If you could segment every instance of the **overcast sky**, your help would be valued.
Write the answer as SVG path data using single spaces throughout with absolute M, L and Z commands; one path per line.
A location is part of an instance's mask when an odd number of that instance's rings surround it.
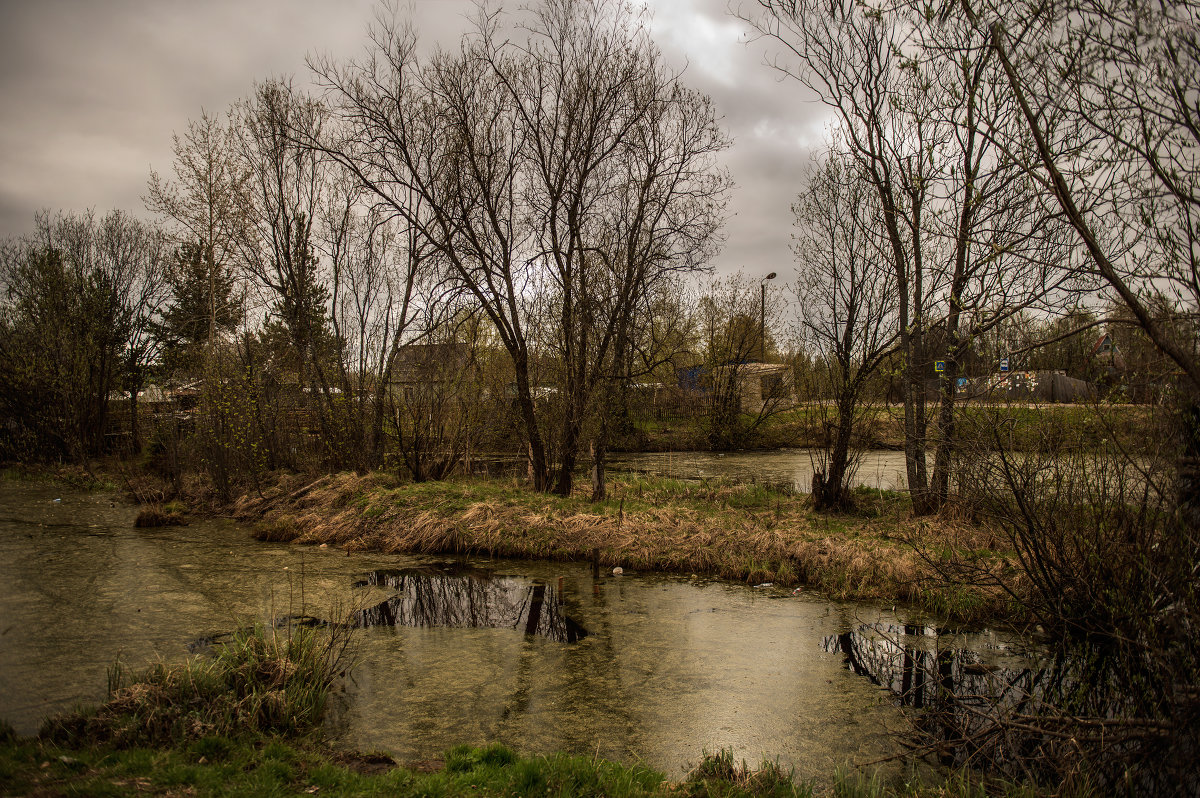
M 308 83 L 305 54 L 326 53 L 340 59 L 359 54 L 378 3 L 373 0 L 0 0 L 0 237 L 30 232 L 36 210 L 122 209 L 146 216 L 142 198 L 151 168 L 170 176 L 172 135 L 205 110 L 223 113 L 235 100 L 248 94 L 254 81 L 273 76 L 295 76 L 297 83 Z M 800 186 L 812 150 L 823 144 L 828 113 L 793 83 L 781 83 L 763 63 L 763 45 L 746 45 L 745 26 L 727 13 L 728 0 L 640 0 L 651 8 L 653 38 L 672 63 L 687 64 L 684 81 L 712 97 L 735 143 L 724 156 L 736 185 L 725 230 L 727 245 L 714 264 L 720 272 L 791 275 L 791 203 Z M 453 45 L 466 25 L 472 0 L 408 0 L 423 41 Z

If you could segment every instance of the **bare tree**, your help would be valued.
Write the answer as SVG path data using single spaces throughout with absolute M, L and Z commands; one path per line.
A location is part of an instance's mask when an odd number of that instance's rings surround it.
M 530 349 L 526 329 L 531 267 L 520 254 L 532 250 L 531 234 L 520 210 L 517 157 L 521 146 L 511 105 L 494 75 L 465 47 L 457 56 L 442 52 L 422 63 L 416 55 L 414 34 L 394 18 L 382 19 L 370 34 L 371 53 L 366 60 L 343 65 L 317 60 L 312 67 L 328 89 L 345 126 L 339 139 L 316 143 L 353 173 L 364 189 L 385 205 L 445 259 L 445 268 L 479 301 L 513 361 L 517 390 L 538 488 L 545 489 L 548 477 L 543 436 L 537 423 L 529 381 Z
M 336 364 L 340 383 L 346 395 L 356 397 L 351 409 L 357 413 L 356 432 L 365 466 L 382 464 L 385 452 L 385 420 L 389 415 L 390 391 L 401 347 L 417 340 L 438 326 L 439 293 L 435 275 L 427 263 L 429 248 L 413 229 L 387 210 L 363 205 L 363 194 L 356 184 L 343 180 L 319 219 L 318 244 L 328 261 L 331 274 L 331 326 L 341 352 Z
M 987 419 L 962 476 L 980 511 L 1008 535 L 1029 587 L 1013 594 L 1093 672 L 1077 680 L 1048 712 L 1016 721 L 1042 740 L 1071 739 L 1073 749 L 1052 764 L 1064 775 L 1085 768 L 1105 786 L 1155 794 L 1194 794 L 1200 781 L 1193 754 L 1200 739 L 1200 706 L 1194 688 L 1200 667 L 1196 657 L 1196 586 L 1200 520 L 1200 414 L 1195 405 L 1200 378 L 1200 343 L 1191 324 L 1200 305 L 1197 276 L 1197 188 L 1198 6 L 1193 2 L 963 2 L 935 5 L 903 3 L 902 14 L 916 32 L 917 57 L 948 70 L 955 64 L 992 61 L 997 105 L 981 112 L 979 128 L 987 144 L 1022 172 L 1032 193 L 1071 230 L 1066 242 L 1086 254 L 1085 269 L 1119 299 L 1125 313 L 1173 364 L 1175 375 L 1163 385 L 1177 400 L 1173 414 L 1148 413 L 1135 429 L 1117 427 L 1099 441 L 1080 430 L 1067 446 L 1046 441 L 1047 454 L 1015 452 L 998 419 Z M 943 38 L 946 30 L 965 28 L 973 44 Z M 1070 328 L 1049 340 L 1069 338 Z
M 931 505 L 940 506 L 948 500 L 956 435 L 957 386 L 961 368 L 976 339 L 1015 314 L 1031 309 L 1049 313 L 1078 302 L 1082 290 L 1093 289 L 1072 253 L 1069 229 L 1044 202 L 1037 187 L 1005 149 L 996 145 L 988 134 L 989 127 L 1017 127 L 1017 108 L 998 81 L 998 66 L 985 37 L 963 26 L 948 24 L 927 30 L 913 25 L 914 69 L 920 76 L 926 111 L 942 130 L 934 166 L 929 238 L 939 244 L 930 267 L 941 274 L 942 294 L 934 298 L 941 315 L 932 324 L 942 342 L 938 350 L 946 365 L 939 375 L 935 460 L 930 483 Z
M 218 331 L 218 284 L 224 275 L 232 272 L 237 261 L 240 246 L 245 237 L 245 215 L 247 174 L 234 157 L 235 145 L 232 129 L 207 113 L 202 113 L 200 120 L 190 121 L 184 135 L 173 135 L 174 170 L 175 181 L 168 181 L 152 170 L 144 202 L 148 210 L 163 216 L 172 224 L 175 243 L 198 246 L 209 279 L 209 342 L 215 342 Z
M 128 321 L 128 336 L 123 348 L 119 383 L 129 395 L 130 442 L 133 452 L 140 451 L 139 395 L 146 386 L 152 370 L 159 362 L 164 342 L 159 333 L 162 308 L 169 294 L 167 275 L 171 253 L 167 239 L 161 230 L 118 211 L 102 218 L 97 231 L 100 256 L 112 273 L 119 276 L 120 291 L 118 297 Z
M 843 508 L 849 501 L 848 490 L 857 466 L 857 443 L 873 375 L 893 348 L 898 335 L 895 324 L 896 303 L 894 277 L 887 260 L 887 241 L 882 237 L 878 202 L 869 185 L 857 175 L 858 161 L 833 149 L 811 173 L 808 184 L 793 207 L 797 228 L 793 247 L 799 264 L 796 286 L 800 341 L 820 362 L 812 372 L 819 379 L 812 412 L 825 422 L 828 401 L 832 401 L 832 432 L 827 448 L 820 449 L 811 492 L 817 509 Z
M 327 113 L 319 103 L 296 92 L 288 82 L 274 80 L 256 86 L 253 98 L 239 102 L 232 113 L 239 160 L 247 176 L 247 223 L 241 249 L 247 269 L 266 292 L 272 315 L 293 353 L 287 360 L 288 382 L 295 384 L 297 400 L 316 417 L 325 461 L 334 468 L 357 465 L 363 437 L 352 405 L 344 401 L 353 395 L 349 381 L 338 379 L 341 354 L 330 327 L 330 277 L 324 270 L 316 231 L 338 166 L 304 141 L 322 139 Z
M 326 148 L 357 175 L 365 187 L 398 212 L 434 248 L 461 289 L 471 295 L 493 324 L 514 365 L 516 395 L 528 443 L 535 487 L 569 494 L 583 427 L 597 385 L 606 378 L 622 329 L 648 282 L 673 272 L 698 268 L 714 240 L 728 181 L 715 169 L 710 156 L 725 145 L 710 104 L 679 86 L 626 6 L 603 0 L 549 0 L 525 13 L 523 42 L 500 39 L 500 16 L 481 13 L 477 29 L 456 54 L 440 53 L 424 61 L 416 58 L 413 36 L 393 20 L 382 22 L 372 34 L 373 53 L 363 62 L 340 66 L 320 61 L 314 68 L 335 96 L 351 131 L 346 141 Z M 553 307 L 550 335 L 538 333 L 561 357 L 561 405 L 556 432 L 548 429 L 539 416 L 531 376 L 538 353 L 530 326 L 540 308 Z M 560 455 L 553 481 L 547 454 L 547 434 Z M 411 204 L 419 196 L 421 213 Z
M 195 442 L 201 451 L 200 458 L 223 499 L 231 498 L 238 464 L 246 453 L 240 440 L 247 435 L 248 416 L 242 404 L 247 396 L 235 379 L 239 365 L 229 335 L 244 316 L 243 293 L 232 288 L 244 281 L 241 254 L 247 236 L 248 174 L 237 157 L 233 128 L 204 112 L 199 120 L 189 122 L 186 132 L 173 138 L 175 181 L 168 181 L 152 170 L 145 201 L 147 209 L 167 218 L 174 241 L 180 245 L 181 278 L 174 287 L 186 289 L 188 305 L 200 305 L 207 313 L 199 369 L 190 376 L 199 377 L 201 412 Z
M 836 112 L 839 134 L 862 164 L 860 172 L 877 194 L 889 240 L 897 291 L 899 344 L 904 374 L 904 426 L 908 483 L 917 513 L 934 511 L 948 500 L 955 442 L 955 412 L 960 366 L 975 338 L 1020 310 L 1069 301 L 1074 278 L 1065 226 L 1046 208 L 1038 191 L 1016 162 L 988 136 L 988 125 L 1015 118 L 1016 107 L 997 86 L 997 68 L 985 37 L 946 24 L 922 40 L 906 17 L 883 13 L 857 2 L 832 4 L 761 0 L 759 15 L 750 18 L 760 32 L 782 45 L 795 62 L 780 59 L 774 65 L 818 94 Z M 939 377 L 933 474 L 927 468 L 926 380 L 936 359 L 945 362 Z M 959 58 L 940 57 L 952 49 Z
M 1188 313 L 1200 312 L 1200 172 L 1195 157 L 1200 135 L 1196 122 L 1196 98 L 1200 88 L 1200 49 L 1196 3 L 1082 1 L 1049 5 L 963 2 L 960 7 L 983 36 L 988 36 L 1023 125 L 1016 135 L 1011 127 L 992 126 L 988 133 L 1015 156 L 1075 230 L 1096 271 L 1127 307 L 1154 342 L 1187 376 L 1193 386 L 1200 385 L 1200 355 L 1194 341 L 1178 341 L 1154 319 L 1147 305 L 1147 289 L 1154 285 L 1171 295 Z
M 921 85 L 904 52 L 904 32 L 891 17 L 875 13 L 854 0 L 837 0 L 831 4 L 805 0 L 758 0 L 751 11 L 738 12 L 759 34 L 778 45 L 783 52 L 771 62 L 772 67 L 811 90 L 835 112 L 839 133 L 861 165 L 860 170 L 878 197 L 896 288 L 899 347 L 903 370 L 904 430 L 907 479 L 918 512 L 933 510 L 926 459 L 926 422 L 925 375 L 933 363 L 925 341 L 931 315 L 929 298 L 941 289 L 930 267 L 927 210 L 931 197 L 935 153 L 943 132 L 930 118 Z

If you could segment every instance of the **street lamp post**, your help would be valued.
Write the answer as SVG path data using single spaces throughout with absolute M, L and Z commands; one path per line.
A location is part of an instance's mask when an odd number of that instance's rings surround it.
M 765 362 L 765 282 L 773 279 L 777 276 L 775 272 L 771 272 L 760 281 L 760 291 L 761 295 L 760 310 L 760 362 Z

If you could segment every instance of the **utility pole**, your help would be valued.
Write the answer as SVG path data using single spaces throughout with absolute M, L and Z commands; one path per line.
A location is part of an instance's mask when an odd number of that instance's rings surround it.
M 775 272 L 771 272 L 765 277 L 760 280 L 760 292 L 761 296 L 760 311 L 760 362 L 765 362 L 765 282 L 773 279 L 777 276 Z

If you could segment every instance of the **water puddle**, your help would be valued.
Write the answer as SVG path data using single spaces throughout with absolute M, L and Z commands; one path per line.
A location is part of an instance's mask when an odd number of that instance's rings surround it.
M 587 635 L 586 629 L 567 615 L 560 588 L 544 582 L 521 577 L 496 575 L 490 570 L 457 563 L 441 563 L 411 568 L 372 571 L 354 585 L 358 588 L 388 588 L 395 594 L 354 614 L 355 624 L 362 627 L 386 626 L 512 629 L 528 635 L 538 635 L 560 643 L 574 643 Z

